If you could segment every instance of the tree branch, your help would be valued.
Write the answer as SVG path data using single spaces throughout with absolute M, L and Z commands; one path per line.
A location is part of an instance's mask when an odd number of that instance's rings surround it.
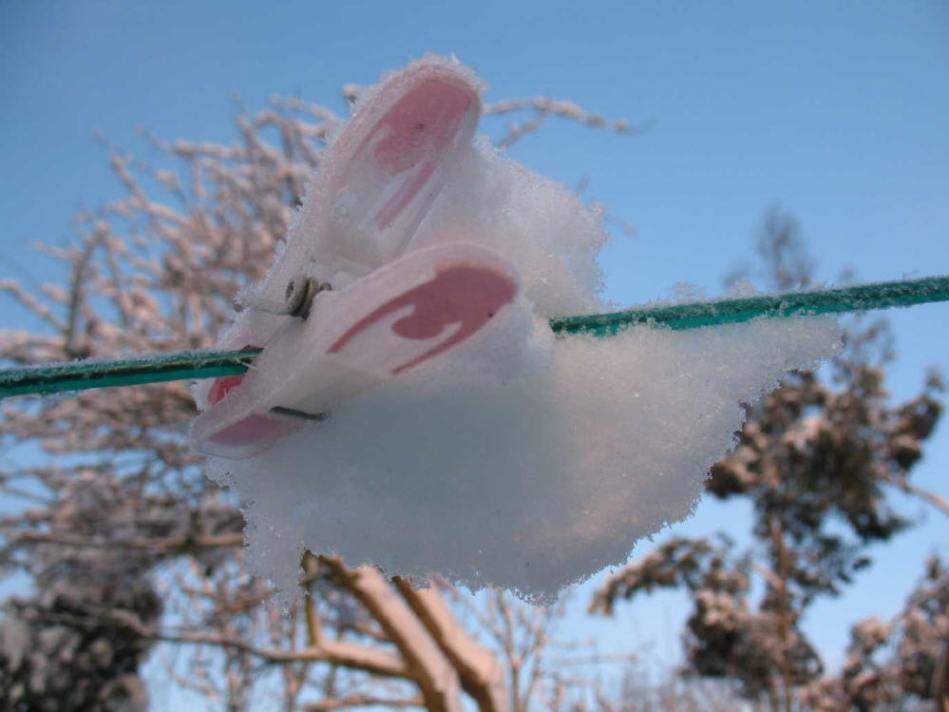
M 481 712 L 500 712 L 507 708 L 503 671 L 496 657 L 467 633 L 449 609 L 433 581 L 427 589 L 416 589 L 402 577 L 394 577 L 393 583 L 413 611 L 457 671 L 463 688 L 477 703 Z
M 330 570 L 338 582 L 350 591 L 378 622 L 406 660 L 421 691 L 427 708 L 432 712 L 454 712 L 460 709 L 459 691 L 460 687 L 456 672 L 419 621 L 377 569 L 367 566 L 352 570 L 346 569 L 338 558 L 320 557 L 320 563 Z
M 944 515 L 949 516 L 949 500 L 943 496 L 920 487 L 912 483 L 904 476 L 889 476 L 885 478 L 889 483 L 901 489 L 905 492 L 923 500 L 940 510 Z

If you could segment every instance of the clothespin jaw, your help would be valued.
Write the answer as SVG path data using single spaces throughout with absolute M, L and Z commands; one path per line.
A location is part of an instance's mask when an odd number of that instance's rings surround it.
M 293 317 L 264 348 L 246 375 L 221 378 L 212 383 L 207 397 L 209 408 L 194 421 L 191 438 L 197 449 L 209 454 L 227 457 L 248 457 L 259 453 L 309 420 L 320 420 L 336 404 L 390 378 L 398 376 L 444 354 L 474 335 L 517 298 L 518 276 L 502 258 L 489 249 L 468 243 L 445 243 L 413 252 L 341 290 L 318 293 L 306 318 Z

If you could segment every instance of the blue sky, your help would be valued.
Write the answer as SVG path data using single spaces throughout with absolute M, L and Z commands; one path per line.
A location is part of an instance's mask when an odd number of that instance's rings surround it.
M 637 227 L 635 237 L 618 236 L 604 258 L 609 297 L 622 304 L 668 296 L 677 282 L 690 282 L 716 294 L 724 273 L 750 253 L 751 235 L 769 204 L 780 203 L 799 216 L 824 280 L 850 266 L 861 281 L 949 273 L 949 4 L 944 2 L 706 3 L 413 2 L 101 2 L 1 1 L 0 13 L 0 277 L 27 275 L 47 279 L 49 265 L 24 247 L 36 240 L 59 243 L 69 240 L 72 213 L 119 195 L 96 131 L 116 145 L 149 156 L 136 131 L 145 128 L 163 137 L 220 140 L 230 137 L 236 95 L 247 108 L 259 108 L 274 94 L 294 94 L 343 109 L 338 90 L 344 82 L 372 83 L 380 74 L 428 51 L 456 54 L 488 80 L 488 99 L 542 94 L 572 99 L 592 110 L 650 125 L 643 134 L 618 138 L 555 121 L 512 153 L 533 169 L 573 185 L 589 179 L 588 194 Z M 806 626 L 833 661 L 847 640 L 847 623 L 862 614 L 895 612 L 930 549 L 949 540 L 949 522 L 932 513 L 923 526 L 880 552 L 876 563 L 846 598 L 817 606 Z M 896 398 L 914 394 L 928 365 L 949 371 L 948 306 L 938 304 L 892 314 L 899 356 L 890 386 Z M 685 612 L 678 596 L 658 597 L 623 609 L 619 623 L 590 625 L 605 642 L 655 640 L 663 657 L 675 658 L 677 627 Z M 949 430 L 941 427 L 916 478 L 923 485 L 948 494 Z M 679 531 L 702 532 L 722 525 L 724 509 L 709 502 Z M 0 304 L 0 325 L 14 326 L 23 314 Z M 588 623 L 579 617 L 569 625 L 579 630 Z

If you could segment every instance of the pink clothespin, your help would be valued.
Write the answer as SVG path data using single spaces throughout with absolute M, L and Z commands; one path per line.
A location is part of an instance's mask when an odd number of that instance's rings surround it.
M 200 383 L 194 393 L 202 412 L 194 421 L 190 437 L 197 451 L 234 459 L 255 456 L 310 420 L 320 420 L 337 403 L 444 354 L 483 328 L 502 309 L 513 301 L 519 289 L 518 275 L 506 261 L 486 247 L 441 236 L 435 245 L 413 250 L 413 238 L 463 151 L 468 151 L 480 114 L 478 87 L 472 75 L 457 65 L 433 59 L 417 62 L 388 78 L 370 94 L 325 155 L 283 252 L 222 342 L 222 349 L 263 348 L 247 374 Z

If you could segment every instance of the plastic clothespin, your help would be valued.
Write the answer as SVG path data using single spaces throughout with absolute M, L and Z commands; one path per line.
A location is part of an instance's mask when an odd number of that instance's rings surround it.
M 413 249 L 411 241 L 462 153 L 468 149 L 481 112 L 476 79 L 458 65 L 434 59 L 417 62 L 383 82 L 367 99 L 326 152 L 283 252 L 256 293 L 244 300 L 245 307 L 219 346 L 223 349 L 262 348 L 248 373 L 196 384 L 195 397 L 202 412 L 192 424 L 191 441 L 198 451 L 228 458 L 248 458 L 263 451 L 310 420 L 319 420 L 340 401 L 446 353 L 482 328 L 519 293 L 517 272 L 495 252 L 473 243 L 451 241 L 450 235 L 429 248 Z M 326 288 L 334 268 L 350 276 L 347 283 Z

